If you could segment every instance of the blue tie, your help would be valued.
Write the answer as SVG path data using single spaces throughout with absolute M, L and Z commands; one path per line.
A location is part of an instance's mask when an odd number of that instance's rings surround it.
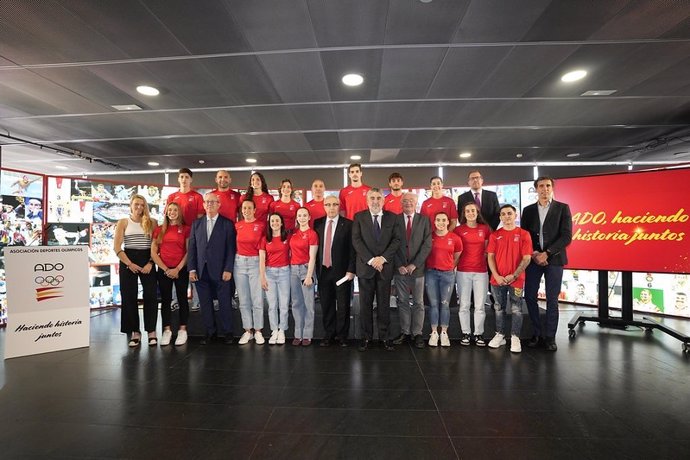
M 379 215 L 374 215 L 374 235 L 377 242 L 380 240 L 381 234 L 381 229 L 380 224 L 378 220 Z

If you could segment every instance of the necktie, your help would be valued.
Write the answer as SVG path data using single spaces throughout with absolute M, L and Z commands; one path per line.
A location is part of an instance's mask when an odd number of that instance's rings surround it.
M 380 224 L 378 220 L 379 215 L 374 215 L 374 235 L 377 242 L 380 240 L 381 233 L 381 229 Z
M 481 200 L 477 191 L 475 194 L 474 192 L 474 199 L 475 203 L 480 210 L 481 208 Z
M 406 231 L 407 247 L 407 255 L 408 261 L 410 256 L 409 243 L 411 238 L 412 228 L 412 216 L 408 214 L 407 219 Z
M 207 218 L 207 241 L 211 239 L 210 238 L 213 228 L 214 224 L 214 220 L 210 218 Z
M 327 267 L 327 268 L 331 267 L 332 263 L 331 248 L 331 244 L 333 228 L 333 220 L 329 219 L 325 238 L 324 245 L 323 262 L 323 266 Z

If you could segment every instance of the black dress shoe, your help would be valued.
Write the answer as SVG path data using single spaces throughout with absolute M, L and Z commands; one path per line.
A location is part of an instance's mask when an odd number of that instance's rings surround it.
M 394 351 L 395 349 L 391 341 L 387 340 L 383 340 L 379 342 L 381 343 L 380 344 L 383 349 L 387 351 Z
M 347 340 L 345 339 L 338 339 L 338 343 L 341 348 L 347 348 L 349 345 Z
M 535 348 L 542 347 L 544 344 L 544 340 L 542 337 L 538 336 L 534 336 L 528 341 L 527 346 L 530 348 Z
M 369 346 L 369 340 L 367 339 L 362 339 L 360 342 L 358 349 L 358 351 L 363 352 L 367 350 Z
M 547 351 L 553 352 L 557 351 L 558 348 L 555 339 L 549 338 L 545 340 L 545 347 Z
M 393 339 L 392 343 L 395 345 L 401 345 L 408 342 L 410 339 L 410 335 L 408 334 L 401 333 L 399 336 L 394 339 Z
M 207 345 L 211 343 L 212 339 L 212 335 L 205 335 L 200 341 L 200 345 Z
M 425 341 L 422 335 L 415 335 L 414 337 L 414 341 L 415 347 L 419 349 L 423 349 L 425 346 Z
M 330 347 L 331 343 L 332 342 L 328 339 L 324 339 L 320 342 L 319 346 L 322 347 Z
M 234 343 L 234 338 L 232 334 L 227 334 L 224 338 L 224 344 L 230 345 Z

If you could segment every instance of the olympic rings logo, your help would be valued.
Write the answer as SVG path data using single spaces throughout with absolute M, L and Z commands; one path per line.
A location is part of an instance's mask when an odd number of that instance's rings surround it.
M 35 283 L 42 286 L 59 286 L 64 280 L 64 276 L 60 275 L 55 276 L 47 276 L 45 277 L 39 276 L 34 279 Z

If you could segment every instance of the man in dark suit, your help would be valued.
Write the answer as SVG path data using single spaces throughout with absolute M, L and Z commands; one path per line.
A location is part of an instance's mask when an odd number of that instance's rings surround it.
M 478 170 L 471 170 L 468 176 L 468 184 L 471 190 L 462 194 L 458 197 L 458 214 L 462 213 L 463 209 L 465 203 L 472 202 L 476 203 L 479 208 L 482 215 L 489 225 L 492 230 L 496 230 L 500 222 L 499 213 L 499 207 L 500 207 L 496 193 L 482 188 L 483 184 L 483 178 L 481 174 Z
M 540 177 L 535 180 L 534 185 L 538 195 L 538 201 L 522 210 L 521 227 L 529 232 L 532 239 L 533 249 L 532 262 L 526 269 L 525 291 L 524 295 L 533 327 L 534 335 L 527 346 L 534 348 L 543 344 L 550 351 L 556 351 L 555 335 L 557 330 L 559 313 L 558 298 L 561 288 L 564 265 L 568 263 L 566 249 L 572 239 L 572 215 L 568 205 L 553 199 L 554 180 L 549 177 Z M 546 330 L 542 332 L 537 296 L 542 275 L 545 279 L 546 299 Z
M 192 225 L 188 251 L 188 266 L 191 282 L 195 282 L 199 296 L 205 333 L 205 337 L 201 341 L 202 345 L 208 344 L 215 331 L 219 336 L 224 336 L 224 343 L 233 344 L 231 302 L 231 282 L 236 251 L 236 234 L 233 222 L 219 214 L 220 202 L 218 196 L 209 192 L 204 195 L 203 206 L 207 214 L 195 220 Z M 214 314 L 213 301 L 214 297 L 218 299 L 220 324 L 218 328 L 214 325 Z
M 397 293 L 397 302 L 401 328 L 401 333 L 399 337 L 393 340 L 393 344 L 402 344 L 413 338 L 415 346 L 419 348 L 424 348 L 424 340 L 422 336 L 422 330 L 424 322 L 424 284 L 425 262 L 431 250 L 431 228 L 429 219 L 416 212 L 418 198 L 416 194 L 408 192 L 403 195 L 401 200 L 403 213 L 397 216 L 397 220 L 401 237 L 401 243 L 395 258 L 395 268 L 394 280 Z M 410 294 L 412 298 L 412 304 L 410 304 Z
M 363 338 L 359 347 L 359 351 L 366 351 L 373 336 L 373 303 L 376 296 L 379 338 L 383 347 L 390 352 L 395 349 L 388 338 L 389 314 L 391 283 L 393 276 L 394 256 L 400 245 L 399 227 L 396 222 L 396 215 L 382 210 L 383 202 L 383 196 L 378 188 L 373 188 L 366 193 L 368 209 L 356 214 L 353 223 L 352 240 L 356 253 L 356 273 L 358 277 L 361 324 L 363 332 Z
M 316 262 L 316 270 L 320 303 L 322 308 L 325 336 L 320 345 L 325 347 L 330 345 L 334 341 L 344 348 L 348 345 L 350 306 L 352 284 L 355 274 L 355 256 L 352 244 L 352 221 L 339 215 L 340 208 L 338 197 L 329 196 L 324 199 L 324 207 L 327 215 L 314 221 L 314 229 L 318 235 L 319 241 Z M 348 280 L 338 284 L 341 279 Z

